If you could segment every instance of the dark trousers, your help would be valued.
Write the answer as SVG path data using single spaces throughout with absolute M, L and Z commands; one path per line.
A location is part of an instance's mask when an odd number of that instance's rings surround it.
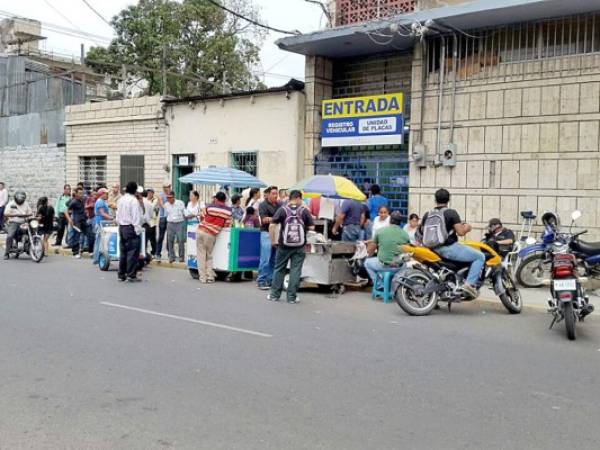
M 1 206 L 3 207 L 0 207 L 0 231 L 4 229 L 4 216 L 5 206 Z
M 5 255 L 9 255 L 9 251 L 12 247 L 14 239 L 16 238 L 19 231 L 20 223 L 10 222 L 8 222 L 7 227 L 7 235 L 5 245 Z
M 283 288 L 283 284 L 287 269 L 288 261 L 290 265 L 289 274 L 289 280 L 287 292 L 287 301 L 295 300 L 300 283 L 302 268 L 305 257 L 304 247 L 294 248 L 278 246 L 276 254 L 274 272 L 270 294 L 271 298 L 276 299 L 280 298 Z
M 67 228 L 68 224 L 66 217 L 64 213 L 60 213 L 58 217 L 58 226 L 55 244 L 55 246 L 61 246 L 66 228 Z
M 156 255 L 156 248 L 157 244 L 156 233 L 156 226 L 150 227 L 150 225 L 146 224 L 143 225 L 145 231 L 146 239 L 146 252 L 148 252 L 148 244 L 150 244 L 151 252 L 150 252 L 152 256 Z
M 165 238 L 167 229 L 167 222 L 166 217 L 164 217 L 159 219 L 159 232 L 156 250 L 156 255 L 160 256 L 162 251 L 163 246 L 163 242 Z
M 75 227 L 79 228 L 80 232 L 73 228 L 73 233 L 71 241 L 69 243 L 71 246 L 73 256 L 78 254 L 82 251 L 85 244 L 85 239 L 87 235 L 88 230 L 87 221 L 82 221 L 79 223 L 75 223 Z
M 125 226 L 119 226 L 120 246 L 120 255 L 118 275 L 119 279 L 132 278 L 136 278 L 138 267 L 138 259 L 140 248 L 140 236 L 136 234 L 134 227 L 130 224 Z

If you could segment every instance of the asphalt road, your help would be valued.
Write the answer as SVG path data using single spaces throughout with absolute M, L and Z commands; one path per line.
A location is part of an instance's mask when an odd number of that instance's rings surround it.
M 155 268 L 146 272 L 142 284 L 118 284 L 115 272 L 102 273 L 91 267 L 89 260 L 78 261 L 55 256 L 38 265 L 24 259 L 0 264 L 0 449 L 429 449 L 599 449 L 600 441 L 600 317 L 594 316 L 579 328 L 579 340 L 568 342 L 563 326 L 548 331 L 549 317 L 538 310 L 512 316 L 487 304 L 460 305 L 423 318 L 408 317 L 394 304 L 384 305 L 361 293 L 348 293 L 334 300 L 320 293 L 303 292 L 301 305 L 272 304 L 250 283 L 204 286 L 190 279 L 185 271 Z

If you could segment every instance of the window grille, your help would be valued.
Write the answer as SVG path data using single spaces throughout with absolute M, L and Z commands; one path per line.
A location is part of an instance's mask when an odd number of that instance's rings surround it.
M 257 152 L 234 152 L 230 154 L 230 163 L 231 167 L 248 173 L 254 176 L 257 176 Z
M 121 155 L 120 178 L 121 186 L 125 186 L 128 182 L 135 181 L 139 186 L 143 186 L 144 182 L 144 155 Z
M 79 157 L 79 181 L 83 183 L 86 190 L 90 190 L 99 186 L 100 185 L 106 185 L 106 177 L 107 165 L 106 156 L 87 156 L 83 157 Z
M 337 0 L 336 5 L 336 26 L 341 26 L 367 22 L 381 19 L 411 12 L 415 10 L 416 6 L 416 0 Z

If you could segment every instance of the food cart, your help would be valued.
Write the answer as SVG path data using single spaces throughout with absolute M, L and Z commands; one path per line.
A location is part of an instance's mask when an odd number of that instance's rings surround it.
M 233 227 L 222 230 L 217 237 L 213 253 L 213 269 L 216 273 L 218 279 L 226 279 L 229 274 L 240 274 L 244 272 L 258 270 L 260 259 L 260 230 Z M 200 185 L 228 186 L 234 188 L 259 187 L 265 187 L 266 184 L 246 172 L 230 168 L 209 167 L 180 178 L 181 182 Z M 198 224 L 198 220 L 188 221 L 186 245 L 186 264 L 191 276 L 195 279 L 199 279 L 197 256 L 196 235 Z
M 101 271 L 108 271 L 112 262 L 118 262 L 120 258 L 120 237 L 118 231 L 118 226 L 113 222 L 104 221 L 100 222 L 101 229 L 99 238 L 100 240 L 98 266 Z M 143 230 L 141 236 L 140 251 L 139 258 L 144 263 L 147 257 L 146 252 L 146 246 L 145 231 Z

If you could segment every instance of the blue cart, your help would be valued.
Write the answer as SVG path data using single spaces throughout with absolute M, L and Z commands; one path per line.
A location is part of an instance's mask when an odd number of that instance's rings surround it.
M 118 262 L 120 258 L 120 239 L 118 231 L 118 226 L 112 222 L 101 222 L 99 255 L 99 262 L 98 266 L 101 271 L 108 271 L 110 267 L 111 262 Z M 139 257 L 141 261 L 145 261 L 146 259 L 145 231 L 142 231 Z

